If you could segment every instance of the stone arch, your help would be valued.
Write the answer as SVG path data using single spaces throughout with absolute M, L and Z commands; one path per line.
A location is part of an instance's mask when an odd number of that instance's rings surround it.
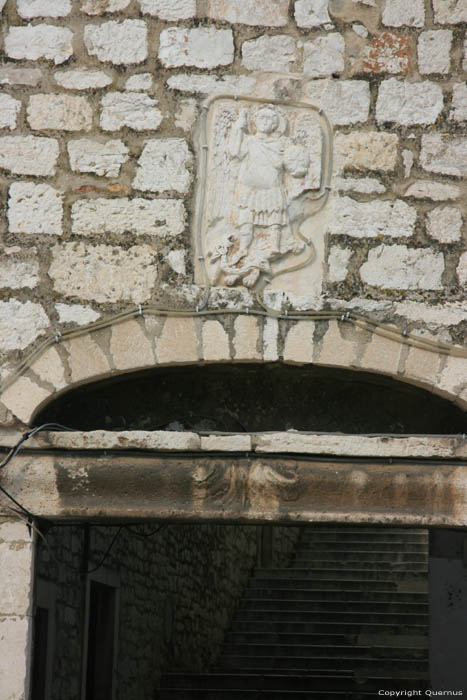
M 2 396 L 3 405 L 24 424 L 30 425 L 41 408 L 64 392 L 82 385 L 126 373 L 162 366 L 215 363 L 258 362 L 279 362 L 337 368 L 381 374 L 419 386 L 453 402 L 463 409 L 467 406 L 467 354 L 459 348 L 439 345 L 414 336 L 406 337 L 394 326 L 377 326 L 361 320 L 345 317 L 274 317 L 251 313 L 239 314 L 232 313 L 199 315 L 189 313 L 165 316 L 147 315 L 121 320 L 98 330 L 90 329 L 73 334 L 50 346 L 9 383 Z

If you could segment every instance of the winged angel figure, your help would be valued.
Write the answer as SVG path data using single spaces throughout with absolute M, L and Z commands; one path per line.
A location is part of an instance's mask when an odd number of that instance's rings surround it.
M 213 139 L 215 146 L 210 176 L 211 185 L 208 190 L 207 251 L 208 268 L 213 282 L 218 283 L 222 277 L 227 286 L 238 284 L 253 288 L 262 273 L 271 274 L 271 264 L 287 255 L 297 255 L 303 251 L 305 245 L 294 236 L 290 203 L 311 186 L 306 177 L 309 173 L 311 150 L 306 142 L 307 130 L 300 127 L 296 119 L 294 138 L 288 135 L 289 121 L 285 113 L 275 105 L 266 104 L 254 110 L 241 109 L 239 113 L 227 108 L 220 111 L 215 121 Z

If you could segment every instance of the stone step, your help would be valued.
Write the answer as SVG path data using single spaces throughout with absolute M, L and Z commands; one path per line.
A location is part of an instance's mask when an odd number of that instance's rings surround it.
M 413 649 L 428 648 L 426 630 L 397 628 L 395 633 L 392 629 L 379 628 L 359 630 L 358 626 L 353 629 L 334 630 L 290 632 L 281 631 L 273 632 L 246 631 L 240 632 L 232 632 L 227 635 L 225 641 L 226 648 L 241 647 L 245 645 L 252 646 L 286 646 L 299 645 L 304 648 L 311 646 L 335 646 L 338 654 L 337 647 L 345 647 L 350 646 L 360 648 L 360 643 L 368 644 L 370 639 L 381 646 L 393 648 L 405 648 L 409 646 Z
M 254 656 L 250 653 L 242 654 L 233 653 L 223 655 L 216 666 L 217 670 L 252 669 L 260 669 L 288 672 L 292 674 L 298 671 L 306 673 L 313 669 L 338 671 L 344 669 L 355 672 L 361 675 L 371 675 L 377 673 L 383 675 L 391 675 L 398 673 L 411 677 L 415 674 L 421 675 L 426 673 L 427 665 L 427 658 L 415 659 L 394 654 L 391 658 L 364 658 L 344 654 L 344 649 L 339 649 L 339 655 L 336 654 L 333 647 L 328 655 L 288 656 L 271 655 L 266 652 L 264 656 L 258 655 Z
M 307 536 L 303 535 L 298 542 L 298 550 L 305 546 L 313 546 L 314 543 L 327 543 L 344 544 L 352 546 L 356 544 L 363 543 L 373 544 L 376 550 L 380 543 L 389 544 L 394 547 L 416 544 L 428 545 L 428 537 L 423 535 L 409 534 L 411 535 L 400 535 L 388 536 L 388 533 L 377 533 L 373 534 L 366 532 L 317 532 Z
M 379 590 L 375 590 L 373 585 L 369 590 L 360 589 L 356 586 L 344 586 L 323 588 L 321 580 L 314 588 L 303 588 L 291 590 L 287 589 L 269 588 L 265 589 L 250 587 L 245 590 L 242 605 L 249 608 L 256 600 L 262 600 L 268 605 L 273 603 L 282 602 L 288 605 L 293 595 L 293 602 L 299 606 L 319 602 L 338 602 L 343 605 L 359 602 L 366 604 L 377 602 L 381 604 L 422 604 L 426 606 L 426 592 L 416 591 L 412 592 L 400 591 L 393 582 Z
M 248 690 L 224 689 L 220 688 L 212 689 L 194 689 L 188 690 L 184 688 L 179 689 L 174 688 L 160 690 L 157 696 L 157 700 L 278 700 L 340 700 L 367 700 L 367 698 L 374 698 L 374 692 L 370 691 L 357 691 L 349 693 L 349 691 L 294 690 L 290 691 L 284 690 Z
M 353 568 L 341 567 L 336 566 L 334 562 L 329 562 L 326 566 L 320 567 L 313 567 L 313 569 L 303 568 L 279 568 L 257 569 L 253 579 L 259 581 L 281 579 L 296 582 L 310 578 L 315 579 L 320 578 L 324 578 L 328 579 L 334 576 L 339 580 L 352 579 L 364 579 L 373 584 L 373 579 L 382 580 L 398 580 L 410 578 L 422 580 L 426 578 L 426 570 L 417 568 L 406 568 L 402 570 L 388 571 L 387 568 L 379 567 L 375 569 L 365 566 L 357 566 Z
M 355 550 L 350 548 L 345 550 L 340 549 L 332 550 L 324 547 L 320 547 L 297 552 L 292 564 L 294 565 L 298 562 L 309 562 L 312 564 L 317 561 L 328 560 L 347 562 L 353 560 L 364 562 L 386 563 L 387 562 L 415 562 L 428 564 L 428 557 L 426 552 L 412 552 L 404 550 L 395 551 Z
M 427 542 L 416 542 L 410 543 L 406 542 L 400 543 L 396 543 L 392 540 L 388 541 L 366 541 L 358 540 L 354 542 L 337 540 L 333 541 L 310 540 L 312 541 L 302 541 L 296 546 L 296 554 L 306 554 L 316 551 L 342 552 L 353 551 L 357 551 L 363 553 L 369 553 L 376 552 L 396 554 L 402 552 L 410 552 L 422 554 L 426 554 L 427 550 Z
M 283 659 L 285 661 L 291 658 L 299 658 L 304 657 L 312 659 L 323 657 L 355 659 L 356 662 L 373 661 L 384 661 L 388 660 L 392 663 L 397 654 L 398 660 L 411 661 L 427 660 L 428 647 L 401 646 L 389 645 L 354 646 L 346 644 L 338 645 L 338 652 L 335 645 L 332 641 L 328 646 L 321 644 L 256 644 L 224 644 L 221 658 L 223 663 L 225 659 L 231 656 L 248 656 L 253 659 L 263 661 L 266 657 Z
M 373 612 L 369 603 L 369 611 L 327 610 L 318 609 L 309 611 L 301 609 L 287 609 L 283 610 L 255 608 L 248 610 L 242 609 L 237 612 L 235 625 L 240 624 L 243 630 L 246 625 L 255 624 L 255 628 L 262 629 L 269 624 L 274 625 L 288 623 L 292 625 L 303 624 L 327 624 L 344 625 L 348 624 L 365 625 L 391 625 L 395 626 L 408 625 L 426 626 L 428 622 L 428 613 L 420 614 L 380 612 Z M 261 601 L 259 605 L 265 605 Z
M 300 559 L 293 561 L 290 567 L 283 571 L 293 572 L 299 570 L 306 570 L 313 571 L 323 569 L 353 570 L 355 569 L 369 571 L 375 570 L 382 571 L 396 571 L 400 570 L 419 571 L 427 572 L 428 566 L 427 561 L 417 561 L 412 559 L 402 560 L 395 559 L 382 561 L 361 560 L 357 558 L 339 559 L 333 559 L 328 556 L 325 558 L 306 560 Z
M 386 634 L 406 634 L 423 635 L 427 633 L 428 617 L 420 616 L 421 622 L 411 623 L 402 617 L 396 621 L 393 616 L 373 615 L 373 620 L 369 620 L 367 615 L 354 617 L 351 613 L 339 615 L 330 613 L 321 615 L 315 613 L 313 616 L 307 615 L 307 619 L 300 618 L 300 613 L 296 613 L 298 620 L 290 620 L 291 613 L 285 613 L 282 619 L 277 619 L 277 613 L 269 613 L 262 618 L 252 616 L 247 619 L 237 615 L 231 629 L 232 633 L 287 633 L 291 634 L 302 633 L 337 633 L 347 634 L 374 633 L 380 632 Z

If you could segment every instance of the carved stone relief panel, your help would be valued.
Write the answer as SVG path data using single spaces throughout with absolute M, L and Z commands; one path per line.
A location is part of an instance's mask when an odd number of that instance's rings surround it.
M 204 105 L 200 131 L 199 157 L 200 161 L 196 225 L 197 282 L 218 286 L 242 286 L 259 290 L 268 282 L 272 288 L 285 289 L 302 294 L 310 291 L 310 286 L 320 286 L 323 242 L 332 160 L 332 132 L 329 122 L 323 113 L 311 104 L 243 97 L 215 96 Z

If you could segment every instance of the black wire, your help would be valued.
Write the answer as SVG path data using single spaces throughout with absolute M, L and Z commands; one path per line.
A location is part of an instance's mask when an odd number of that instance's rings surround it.
M 4 460 L 0 464 L 0 469 L 4 468 L 19 451 L 25 442 L 35 435 L 41 431 L 50 429 L 54 428 L 63 431 L 67 431 L 74 432 L 75 429 L 56 423 L 46 423 L 31 430 L 24 434 L 18 442 L 10 451 Z
M 161 530 L 166 527 L 167 527 L 167 523 L 164 523 L 159 525 L 156 529 L 149 533 L 141 533 L 136 530 L 132 529 L 132 527 L 130 526 L 124 526 L 126 530 L 137 537 L 144 539 L 151 537 L 158 533 Z
M 89 570 L 81 572 L 87 576 L 88 575 L 98 570 L 105 562 L 110 553 L 113 546 L 121 532 L 124 527 L 123 525 L 119 527 L 106 551 L 101 560 L 97 566 Z

